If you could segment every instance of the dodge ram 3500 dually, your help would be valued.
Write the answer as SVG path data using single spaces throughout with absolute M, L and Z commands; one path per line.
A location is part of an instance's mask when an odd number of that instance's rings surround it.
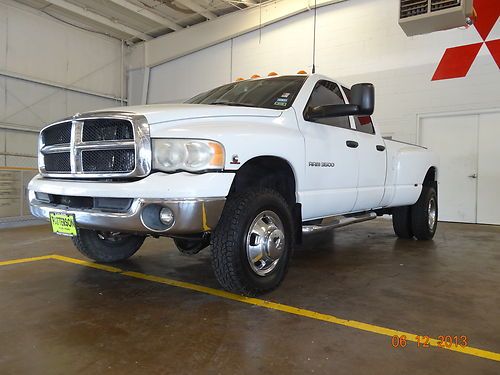
M 277 287 L 285 276 L 293 246 L 302 240 L 302 233 L 312 233 L 371 219 L 383 214 L 392 214 L 394 231 L 399 237 L 429 240 L 435 233 L 437 222 L 437 157 L 423 147 L 383 139 L 371 119 L 374 107 L 374 89 L 372 84 L 356 84 L 350 90 L 326 76 L 314 74 L 280 76 L 234 82 L 200 94 L 182 104 L 131 106 L 80 114 L 42 128 L 39 140 L 39 173 L 29 184 L 30 208 L 35 216 L 51 220 L 53 232 L 71 236 L 74 244 L 81 253 L 98 262 L 115 262 L 132 256 L 141 246 L 146 237 L 172 237 L 180 252 L 194 254 L 210 245 L 215 277 L 226 290 L 254 296 Z

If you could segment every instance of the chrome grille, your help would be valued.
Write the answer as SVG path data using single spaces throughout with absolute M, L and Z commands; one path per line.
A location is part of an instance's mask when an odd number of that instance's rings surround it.
M 72 123 L 69 121 L 58 124 L 46 129 L 43 133 L 43 140 L 44 144 L 48 146 L 58 144 L 69 144 L 71 140 L 71 129 Z
M 63 173 L 70 173 L 71 171 L 70 152 L 64 152 L 60 153 L 49 154 L 45 155 L 45 168 L 47 171 Z
M 39 160 L 39 167 L 41 174 L 50 177 L 100 178 L 143 177 L 150 173 L 151 167 L 151 147 L 149 135 L 149 126 L 144 116 L 125 113 L 116 113 L 99 113 L 75 116 L 71 121 L 65 121 L 51 125 L 43 129 L 40 137 Z
M 133 129 L 132 125 L 129 121 L 125 120 L 99 119 L 91 119 L 84 122 L 82 137 L 82 142 L 91 141 L 120 140 L 129 140 L 134 139 Z
M 134 170 L 135 166 L 135 157 L 133 149 L 119 149 L 117 150 L 85 151 L 82 152 L 82 160 L 83 170 L 89 172 L 130 172 Z

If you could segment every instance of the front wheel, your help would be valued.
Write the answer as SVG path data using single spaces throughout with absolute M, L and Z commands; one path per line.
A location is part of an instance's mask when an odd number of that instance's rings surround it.
M 145 240 L 145 236 L 140 236 L 115 232 L 107 232 L 84 229 L 79 229 L 77 236 L 72 238 L 74 246 L 85 256 L 98 262 L 109 263 L 124 260 L 130 257 L 137 252 Z
M 236 194 L 227 200 L 222 216 L 212 236 L 211 242 L 212 252 L 212 263 L 215 275 L 220 284 L 227 290 L 241 294 L 252 296 L 273 290 L 281 283 L 286 274 L 293 243 L 293 221 L 289 206 L 283 197 L 275 191 L 267 188 L 252 188 L 240 193 Z

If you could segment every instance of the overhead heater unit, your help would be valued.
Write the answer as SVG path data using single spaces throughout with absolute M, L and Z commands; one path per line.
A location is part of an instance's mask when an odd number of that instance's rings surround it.
M 404 31 L 409 36 L 423 34 L 464 26 L 471 23 L 471 18 L 473 14 L 473 0 L 400 0 L 400 9 L 399 24 Z

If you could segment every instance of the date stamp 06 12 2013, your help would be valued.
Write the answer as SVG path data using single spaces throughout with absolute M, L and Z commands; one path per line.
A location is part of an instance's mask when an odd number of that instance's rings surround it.
M 432 339 L 428 336 L 415 336 L 415 339 L 410 341 L 415 341 L 418 348 L 428 348 L 432 346 L 435 346 L 443 348 L 449 348 L 454 347 L 456 348 L 461 347 L 463 348 L 468 346 L 468 337 L 464 335 L 441 335 L 437 337 L 437 340 Z M 406 348 L 408 339 L 406 335 L 394 335 L 391 339 L 391 344 L 393 348 Z M 435 345 L 431 345 L 431 340 L 437 341 Z

